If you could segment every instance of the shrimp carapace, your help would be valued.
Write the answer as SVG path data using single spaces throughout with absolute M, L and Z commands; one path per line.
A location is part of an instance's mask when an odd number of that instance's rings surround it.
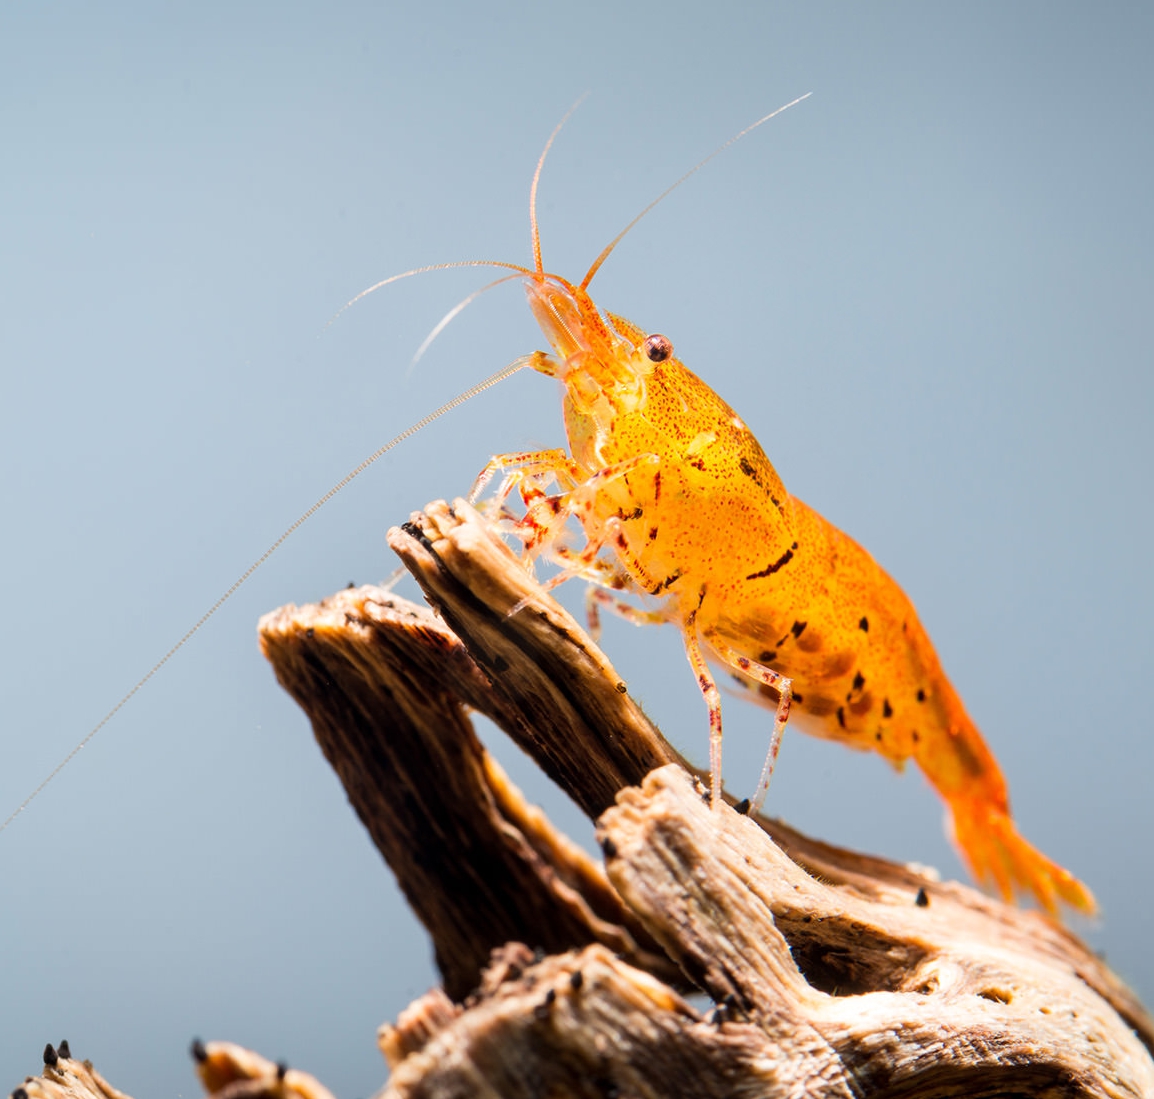
M 478 480 L 478 489 L 499 469 L 507 472 L 499 498 L 519 488 L 526 512 L 516 525 L 529 557 L 544 556 L 562 567 L 558 581 L 577 575 L 591 582 L 592 607 L 607 606 L 635 622 L 669 622 L 678 627 L 709 712 L 711 796 L 716 805 L 721 791 L 721 705 L 710 662 L 727 670 L 758 701 L 774 711 L 774 730 L 753 803 L 757 809 L 764 798 L 786 720 L 813 735 L 877 752 L 899 768 L 912 757 L 951 810 L 954 837 L 975 878 L 1009 898 L 1019 889 L 1053 913 L 1060 902 L 1090 913 L 1096 905 L 1088 888 L 1021 838 L 1011 820 L 1005 778 L 949 681 L 907 595 L 861 546 L 787 491 L 755 437 L 735 411 L 675 357 L 668 337 L 648 333 L 616 315 L 600 311 L 582 285 L 539 270 L 524 279 L 530 306 L 553 351 L 532 355 L 529 365 L 563 383 L 563 415 L 570 449 L 496 456 Z M 586 544 L 574 549 L 565 534 L 569 519 L 580 522 Z M 619 600 L 619 591 L 643 598 L 646 610 Z

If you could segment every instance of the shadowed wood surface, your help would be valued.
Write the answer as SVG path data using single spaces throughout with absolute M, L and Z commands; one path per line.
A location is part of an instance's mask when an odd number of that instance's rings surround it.
M 488 681 L 457 638 L 429 611 L 376 588 L 345 591 L 315 607 L 285 608 L 261 620 L 261 645 L 282 684 L 310 717 L 318 743 L 340 777 L 351 802 L 433 940 L 436 959 L 450 996 L 459 1000 L 473 989 L 493 949 L 514 938 L 553 953 L 595 941 L 673 980 L 678 973 L 620 902 L 596 860 L 552 828 L 540 812 L 527 804 L 478 740 L 464 711 L 467 702 L 507 728 L 516 721 L 516 712 L 488 690 Z
M 544 593 L 467 503 L 436 503 L 390 534 L 390 543 L 421 585 L 436 614 L 378 588 L 349 589 L 315 606 L 283 608 L 261 620 L 261 645 L 282 684 L 302 706 L 355 808 L 431 937 L 445 984 L 417 1000 L 378 1036 L 391 1075 L 382 1097 L 533 1096 L 1154 1096 L 1154 1024 L 1134 996 L 1075 936 L 1039 913 L 1010 908 L 961 884 L 937 881 L 932 873 L 810 840 L 780 822 L 707 808 L 700 783 L 631 699 L 619 677 L 579 624 Z M 467 707 L 491 716 L 598 824 L 605 866 L 571 843 L 513 787 L 472 732 Z M 194 1048 L 205 1090 L 228 1099 L 293 1092 L 303 1099 L 328 1099 L 320 1083 L 224 1042 Z M 60 1081 L 58 1067 L 25 1084 L 22 1099 L 120 1098 L 92 1072 Z

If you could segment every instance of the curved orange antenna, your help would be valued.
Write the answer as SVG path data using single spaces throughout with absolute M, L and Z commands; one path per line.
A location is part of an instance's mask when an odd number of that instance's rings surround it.
M 809 97 L 813 93 L 806 93 L 801 96 L 769 113 L 745 128 L 721 145 L 689 170 L 651 202 L 625 226 L 602 251 L 591 266 L 580 284 L 580 288 L 584 292 L 604 262 L 622 239 L 648 213 L 689 178 L 729 147 L 754 130 L 778 115 Z
M 585 92 L 577 99 L 554 128 L 547 141 L 537 163 L 532 180 L 530 196 L 530 212 L 532 248 L 536 274 L 544 274 L 540 241 L 539 226 L 536 213 L 537 196 L 540 177 L 547 156 L 555 140 L 563 127 L 587 96 L 589 92 Z

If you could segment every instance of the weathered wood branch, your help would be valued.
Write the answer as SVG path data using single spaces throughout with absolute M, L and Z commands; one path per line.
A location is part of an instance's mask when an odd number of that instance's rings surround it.
M 722 1009 L 706 1021 L 666 986 L 610 957 L 599 947 L 541 962 L 490 990 L 397 1064 L 385 1096 L 394 1099 L 472 1094 L 634 1095 L 979 1096 L 1075 1095 L 1132 1096 L 1152 1094 L 1154 1066 L 1141 1042 L 1067 964 L 1036 958 L 936 926 L 925 908 L 894 914 L 890 905 L 849 896 L 806 875 L 754 822 L 729 810 L 712 814 L 680 767 L 669 766 L 651 774 L 640 789 L 628 789 L 600 821 L 612 881 L 631 908 Z M 867 938 L 884 932 L 899 949 L 871 963 L 880 987 L 847 995 L 821 993 L 807 981 L 775 921 L 786 915 L 858 921 Z
M 470 704 L 507 728 L 517 726 L 518 713 L 489 689 L 488 681 L 457 638 L 428 610 L 376 588 L 344 591 L 317 606 L 283 609 L 261 620 L 261 644 L 280 681 L 310 717 L 317 740 L 417 915 L 429 930 L 447 992 L 458 1001 L 475 988 L 493 949 L 515 939 L 552 953 L 598 941 L 640 965 L 676 981 L 677 970 L 620 902 L 598 862 L 551 827 L 539 811 L 527 805 L 477 738 L 463 709 Z
M 414 1003 L 379 1038 L 391 1071 L 387 1099 L 473 1095 L 644 1096 L 1127 1096 L 1154 1095 L 1154 1024 L 1136 999 L 1078 939 L 1041 914 L 1009 908 L 957 883 L 943 883 L 914 868 L 820 844 L 777 822 L 708 808 L 689 769 L 634 704 L 612 667 L 575 621 L 540 589 L 470 508 L 437 503 L 389 536 L 438 615 L 377 588 L 351 589 L 312 607 L 282 609 L 261 621 L 261 642 L 282 683 L 309 714 L 320 745 L 431 937 L 445 984 Z M 465 710 L 487 713 L 592 817 L 598 817 L 605 867 L 560 835 L 513 787 L 474 736 Z M 198 1050 L 206 1090 L 225 1099 L 274 1095 L 326 1099 L 319 1083 L 219 1042 Z M 25 1083 L 26 1099 L 121 1099 L 103 1084 L 65 1089 L 57 1081 Z M 698 989 L 714 1001 L 704 1015 L 681 996 Z

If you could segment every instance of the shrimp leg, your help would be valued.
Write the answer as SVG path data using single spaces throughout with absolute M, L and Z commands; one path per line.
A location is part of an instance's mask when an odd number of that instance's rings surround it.
M 759 812 L 764 802 L 780 748 L 784 730 L 789 716 L 792 698 L 792 680 L 760 663 L 742 656 L 727 646 L 710 643 L 710 649 L 728 665 L 738 670 L 746 676 L 775 690 L 779 695 L 770 742 L 750 808 L 751 813 Z
M 710 809 L 717 809 L 720 803 L 722 784 L 721 766 L 722 732 L 722 721 L 720 693 L 703 653 L 696 629 L 696 609 L 686 617 L 683 633 L 686 654 L 708 708 L 710 740 L 709 750 L 710 760 Z
M 591 634 L 595 641 L 599 639 L 600 631 L 600 621 L 599 608 L 604 607 L 631 624 L 639 626 L 664 624 L 670 620 L 669 615 L 661 610 L 648 610 L 637 607 L 620 599 L 604 588 L 616 586 L 611 581 L 603 587 L 590 586 L 585 592 L 586 612 Z
M 697 612 L 695 608 L 686 618 L 683 634 L 687 657 L 695 674 L 709 712 L 710 738 L 710 806 L 716 810 L 720 802 L 722 787 L 722 723 L 720 693 L 702 650 L 696 622 Z M 792 689 L 790 679 L 725 647 L 711 645 L 707 636 L 706 642 L 712 652 L 742 673 L 777 690 L 780 695 L 770 744 L 754 798 L 750 804 L 751 812 L 759 811 L 766 793 L 789 713 Z
M 544 474 L 555 477 L 563 489 L 571 488 L 581 479 L 579 468 L 563 449 L 519 452 L 493 456 L 476 478 L 467 498 L 470 504 L 474 504 L 497 472 L 509 471 L 495 496 L 497 502 L 503 504 L 514 488 L 522 484 L 527 477 Z M 563 478 L 567 475 L 568 484 Z

